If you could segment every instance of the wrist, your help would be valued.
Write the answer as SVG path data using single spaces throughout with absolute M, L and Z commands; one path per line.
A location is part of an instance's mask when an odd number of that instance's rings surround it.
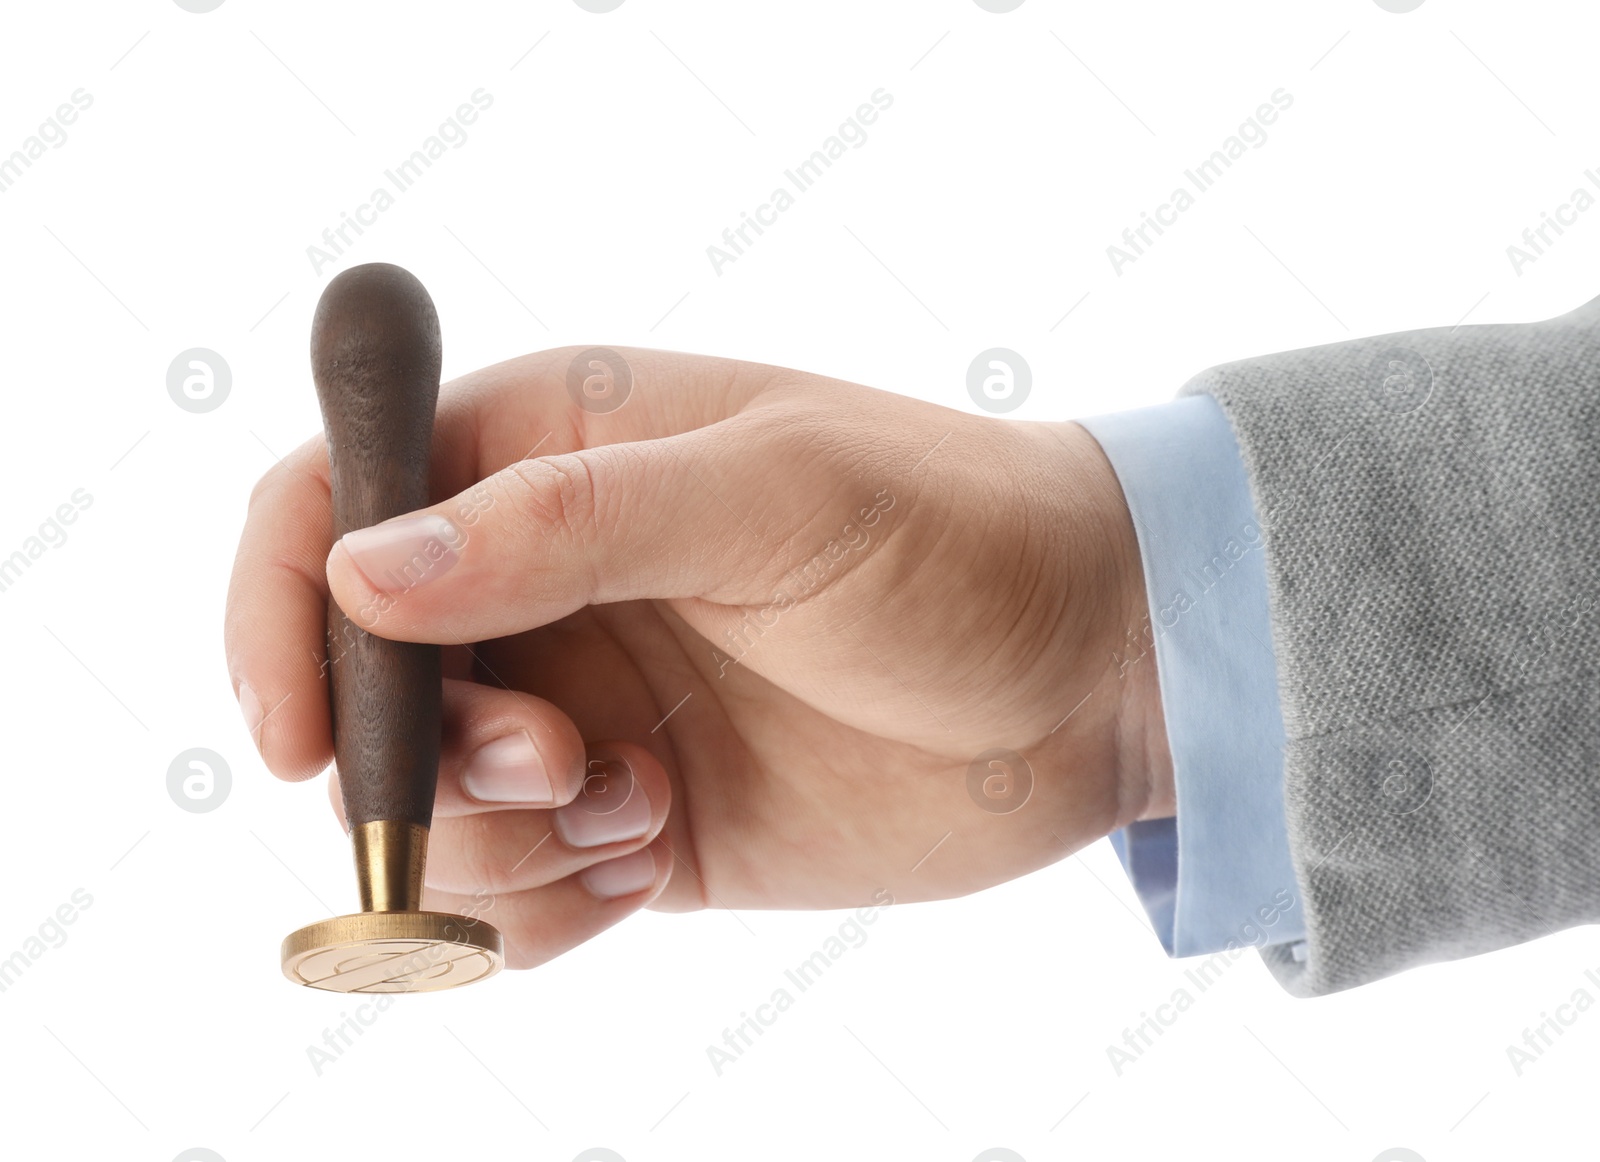
M 1072 463 L 1078 487 L 1075 499 L 1074 548 L 1085 569 L 1079 588 L 1091 620 L 1085 629 L 1079 673 L 1096 676 L 1091 699 L 1101 704 L 1097 719 L 1106 738 L 1104 750 L 1116 792 L 1116 817 L 1108 831 L 1138 820 L 1172 816 L 1176 810 L 1172 761 L 1165 728 L 1151 610 L 1137 530 L 1113 466 L 1097 442 L 1084 427 L 1068 421 L 1054 426 L 1061 441 L 1073 452 Z

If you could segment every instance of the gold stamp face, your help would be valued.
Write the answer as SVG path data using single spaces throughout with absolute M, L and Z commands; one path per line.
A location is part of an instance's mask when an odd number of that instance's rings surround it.
M 435 991 L 457 987 L 490 977 L 504 965 L 501 934 L 484 921 L 431 912 L 368 912 L 321 921 L 296 931 L 283 942 L 282 965 L 285 976 L 297 984 L 344 993 L 401 993 Z

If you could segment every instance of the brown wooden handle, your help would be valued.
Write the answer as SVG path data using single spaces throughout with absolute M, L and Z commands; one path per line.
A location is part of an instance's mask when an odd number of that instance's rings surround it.
M 441 369 L 441 341 L 437 314 L 427 291 L 411 273 L 388 264 L 367 264 L 340 273 L 327 285 L 315 311 L 311 341 L 312 366 L 329 449 L 335 538 L 429 504 L 429 469 L 432 433 Z M 336 762 L 348 821 L 352 827 L 380 819 L 431 825 L 440 748 L 441 672 L 439 646 L 391 641 L 369 633 L 359 623 L 376 624 L 382 609 L 360 612 L 354 622 L 331 600 L 328 609 L 330 694 Z

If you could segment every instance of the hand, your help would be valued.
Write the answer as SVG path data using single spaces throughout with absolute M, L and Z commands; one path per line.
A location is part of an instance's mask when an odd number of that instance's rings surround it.
M 1130 664 L 1128 642 L 1142 640 L 1147 607 L 1135 533 L 1110 464 L 1079 425 L 983 419 L 843 382 L 763 365 L 629 349 L 632 395 L 612 412 L 587 411 L 567 389 L 571 349 L 531 355 L 477 372 L 442 389 L 432 458 L 435 507 L 332 542 L 327 453 L 318 437 L 263 477 L 253 496 L 230 587 L 226 625 L 227 661 L 249 726 L 268 768 L 284 780 L 308 779 L 331 762 L 324 613 L 329 590 L 353 621 L 377 635 L 445 646 L 445 730 L 425 906 L 483 915 L 505 933 L 508 965 L 533 966 L 577 945 L 638 908 L 836 908 L 961 896 L 1039 868 L 1134 819 L 1172 813 L 1171 777 L 1152 653 Z M 1021 754 L 1032 776 L 1003 757 L 986 778 L 999 803 L 969 793 L 968 765 L 995 747 Z

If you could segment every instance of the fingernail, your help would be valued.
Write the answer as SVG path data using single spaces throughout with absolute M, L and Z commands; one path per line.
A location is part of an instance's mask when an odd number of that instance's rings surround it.
M 655 878 L 655 862 L 650 850 L 646 848 L 633 853 L 601 862 L 583 870 L 578 877 L 583 886 L 594 895 L 604 901 L 633 894 L 650 886 Z
M 456 562 L 463 537 L 455 525 L 442 515 L 424 513 L 409 515 L 345 534 L 341 542 L 360 571 L 375 588 L 390 593 L 404 592 L 439 576 Z
M 554 825 L 561 839 L 570 847 L 586 848 L 640 838 L 648 832 L 651 821 L 651 808 L 646 794 L 625 765 L 593 762 L 579 797 L 554 811 Z
M 258 733 L 264 718 L 262 704 L 254 691 L 247 683 L 241 682 L 238 689 L 238 700 L 240 709 L 249 733 L 259 752 L 262 741 Z
M 475 799 L 485 802 L 551 804 L 554 800 L 552 784 L 540 755 L 528 732 L 524 730 L 492 741 L 482 746 L 470 756 L 462 775 L 462 787 Z

